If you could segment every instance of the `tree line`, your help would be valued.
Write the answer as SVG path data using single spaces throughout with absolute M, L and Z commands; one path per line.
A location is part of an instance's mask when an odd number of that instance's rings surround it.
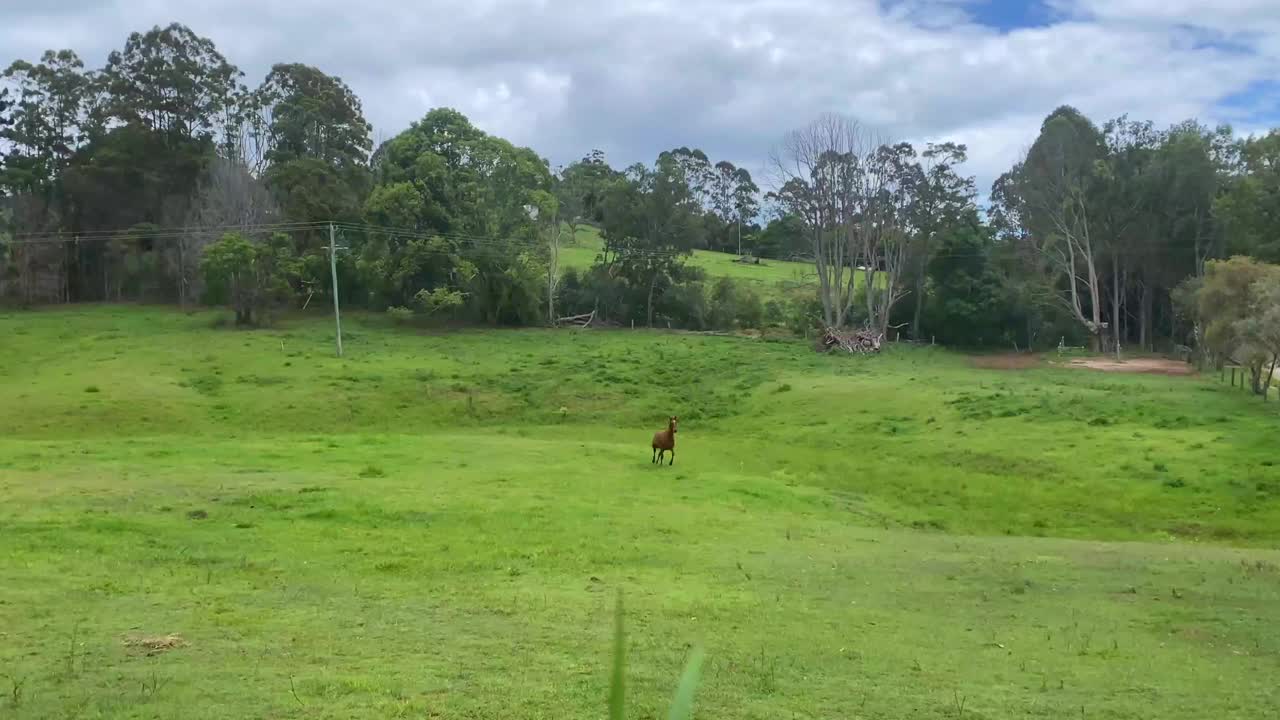
M 455 110 L 439 107 L 375 149 L 359 99 L 342 80 L 302 63 L 277 63 L 255 87 L 205 38 L 175 23 L 130 35 L 101 68 L 88 69 L 73 50 L 48 51 L 36 62 L 16 60 L 4 71 L 0 100 L 0 298 L 13 303 L 143 300 L 234 305 L 241 323 L 267 322 L 272 309 L 332 294 L 328 252 L 330 228 L 340 235 L 336 282 L 344 301 L 412 321 L 426 316 L 499 324 L 541 324 L 561 314 L 594 311 L 605 321 L 693 328 L 784 325 L 795 330 L 860 324 L 882 333 L 968 346 L 1039 347 L 1068 341 L 1104 351 L 1189 345 L 1216 363 L 1249 355 L 1245 332 L 1224 332 L 1218 303 L 1202 304 L 1216 278 L 1243 266 L 1240 255 L 1265 268 L 1280 260 L 1280 132 L 1245 138 L 1189 120 L 1166 129 L 1122 116 L 1099 125 L 1069 106 L 1051 112 L 1025 155 L 993 184 L 985 208 L 965 167 L 967 147 L 953 142 L 913 146 L 871 131 L 845 116 L 826 115 L 785 135 L 771 154 L 768 192 L 744 169 L 686 146 L 663 152 L 652 162 L 616 170 L 598 150 L 557 169 L 535 152 L 484 132 Z M 708 277 L 687 260 L 698 249 L 811 262 L 816 287 L 763 297 L 749 285 Z M 576 242 L 585 224 L 599 232 L 604 246 L 590 269 L 561 268 L 560 249 Z M 1227 326 L 1266 315 L 1268 293 L 1258 287 Z

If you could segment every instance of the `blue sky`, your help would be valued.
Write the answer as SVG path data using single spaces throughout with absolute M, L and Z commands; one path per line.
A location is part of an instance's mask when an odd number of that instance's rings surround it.
M 1046 26 L 1061 15 L 1057 12 L 1040 2 L 1022 2 L 1018 0 L 985 0 L 969 4 L 969 11 L 974 20 L 983 25 L 1003 31 L 1032 27 Z
M 786 132 L 827 111 L 851 115 L 892 138 L 920 142 L 952 139 L 969 145 L 969 170 L 984 189 L 1029 147 L 1043 117 L 1060 104 L 1071 104 L 1099 122 L 1123 114 L 1165 125 L 1195 116 L 1205 123 L 1231 122 L 1240 132 L 1258 132 L 1280 124 L 1280 0 L 1173 0 L 581 0 L 235 0 L 177 4 L 164 0 L 49 0 L 0 3 L 0 47 L 10 58 L 34 59 L 46 48 L 72 47 L 95 67 L 132 32 L 178 20 L 211 39 L 256 84 L 274 62 L 306 62 L 345 79 L 362 99 L 378 139 L 389 137 L 436 105 L 454 106 L 483 128 L 533 148 L 559 165 L 601 148 L 615 165 L 652 160 L 661 150 L 687 145 L 747 167 L 767 186 L 770 152 Z

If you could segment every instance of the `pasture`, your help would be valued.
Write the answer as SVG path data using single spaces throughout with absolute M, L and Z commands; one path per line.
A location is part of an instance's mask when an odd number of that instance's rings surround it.
M 766 259 L 758 265 L 739 263 L 737 255 L 706 250 L 695 250 L 686 264 L 705 270 L 708 278 L 729 277 L 736 281 L 746 282 L 766 299 L 785 294 L 786 290 L 817 284 L 813 263 Z M 578 229 L 576 240 L 573 244 L 565 243 L 560 250 L 561 266 L 566 269 L 571 267 L 580 270 L 590 268 L 603 246 L 603 241 L 595 228 L 584 226 Z
M 482 330 L 432 333 L 393 329 L 383 317 L 346 317 L 346 359 L 332 357 L 331 319 L 297 316 L 270 330 L 243 332 L 214 326 L 218 315 L 153 308 L 80 308 L 0 314 L 0 715 L 18 718 L 593 718 L 605 716 L 614 597 L 626 595 L 630 718 L 661 717 L 691 647 L 707 650 L 696 718 L 1263 718 L 1280 706 L 1280 467 L 1280 410 L 1209 380 L 1037 366 L 1018 370 L 978 369 L 971 358 L 933 348 L 894 348 L 879 357 L 819 356 L 804 343 L 637 331 Z M 650 439 L 670 415 L 680 415 L 675 466 L 652 466 Z

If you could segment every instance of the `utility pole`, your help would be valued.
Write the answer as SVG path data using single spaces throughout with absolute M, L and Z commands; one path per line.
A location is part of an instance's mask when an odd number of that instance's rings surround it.
M 336 330 L 336 350 L 338 358 L 343 356 L 342 337 L 338 290 L 338 284 L 336 268 L 336 254 L 337 250 L 334 224 L 329 222 L 329 243 L 333 301 Z
M 740 211 L 737 220 L 738 244 L 738 253 L 739 257 L 742 257 L 741 229 L 741 215 Z

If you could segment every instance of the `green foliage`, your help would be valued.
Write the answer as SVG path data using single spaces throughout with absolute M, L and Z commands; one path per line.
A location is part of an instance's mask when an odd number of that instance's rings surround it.
M 1209 261 L 1203 281 L 1196 293 L 1198 319 L 1204 326 L 1204 343 L 1215 355 L 1219 365 L 1225 360 L 1238 361 L 1250 370 L 1253 391 L 1264 395 L 1280 350 L 1280 266 L 1265 264 L 1247 257 L 1236 256 L 1226 261 Z
M 420 290 L 415 296 L 415 302 L 425 315 L 449 314 L 462 307 L 465 299 L 464 293 L 453 289 L 440 287 L 432 290 Z
M 3 78 L 13 86 L 12 95 L 7 87 L 0 99 L 0 138 L 7 150 L 0 158 L 0 187 L 13 192 L 49 192 L 81 139 L 76 131 L 91 80 L 83 73 L 83 61 L 71 50 L 45 51 L 37 65 L 18 59 L 3 72 Z
M 785 325 L 793 334 L 803 337 L 822 329 L 824 323 L 822 302 L 816 293 L 804 293 L 789 300 L 786 306 L 785 315 Z
M 609 274 L 620 279 L 635 293 L 644 293 L 645 324 L 653 325 L 656 300 L 672 285 L 686 257 L 697 243 L 698 208 L 684 171 L 674 156 L 664 153 L 652 169 L 639 164 L 629 168 L 623 179 L 612 184 L 605 195 L 602 204 L 602 225 L 605 244 L 600 263 Z
M 378 224 L 404 229 L 405 233 L 374 234 L 364 239 L 359 264 L 371 304 L 405 305 L 424 292 L 447 291 L 439 297 L 466 297 L 466 310 L 475 319 L 491 324 L 535 324 L 542 318 L 548 248 L 541 242 L 539 222 L 526 208 L 555 213 L 550 193 L 551 177 L 545 163 L 531 151 L 477 130 L 460 112 L 438 108 L 378 149 L 374 159 L 375 186 L 364 206 L 366 218 Z
M 249 100 L 252 111 L 266 113 L 270 120 L 265 127 L 253 127 L 265 135 L 266 181 L 287 216 L 296 221 L 358 220 L 363 199 L 368 194 L 369 172 L 366 160 L 372 147 L 369 124 L 364 117 L 359 99 L 341 80 L 306 64 L 276 64 Z
M 132 32 L 122 50 L 110 54 L 101 78 L 107 99 L 99 110 L 103 117 L 181 138 L 213 139 L 218 132 L 225 143 L 238 129 L 239 96 L 245 91 L 236 83 L 243 74 L 220 53 L 209 39 L 197 35 L 185 25 L 174 23 L 164 27 L 157 26 L 144 33 Z
M 1205 324 L 1205 341 L 1219 356 L 1225 358 L 1240 346 L 1242 340 L 1238 323 L 1249 316 L 1255 305 L 1254 289 L 1256 284 L 1275 272 L 1276 268 L 1247 257 L 1237 256 L 1225 261 L 1212 261 L 1207 264 L 1205 276 L 1197 294 L 1198 316 Z
M 287 302 L 293 295 L 292 283 L 301 271 L 301 267 L 287 235 L 274 234 L 264 242 L 255 242 L 238 233 L 229 233 L 206 247 L 201 265 L 211 299 L 220 299 L 234 310 L 237 325 L 262 325 L 270 323 L 272 310 Z
M 764 323 L 764 306 L 758 294 L 745 285 L 726 277 L 716 279 L 711 285 L 708 302 L 708 319 L 713 328 L 761 328 Z
M 369 135 L 371 127 L 364 117 L 359 99 L 349 87 L 338 78 L 326 74 L 314 67 L 296 63 L 275 64 L 256 93 L 255 101 L 270 112 L 268 161 L 273 164 L 283 163 L 307 157 L 334 168 L 352 168 L 362 165 L 373 147 Z
M 676 327 L 698 330 L 729 327 L 715 311 L 711 309 L 705 282 L 701 280 L 685 280 L 675 284 L 663 293 L 659 302 L 658 314 L 672 323 Z
M 970 215 L 964 224 L 955 224 L 942 231 L 936 241 L 936 253 L 928 266 L 929 296 L 923 319 L 922 336 L 926 338 L 934 337 L 943 344 L 963 346 L 1009 346 L 1007 340 L 1016 326 L 1010 322 L 1014 310 L 1009 302 L 1008 293 L 993 260 L 994 245 L 990 232 L 975 215 Z
M 581 159 L 570 164 L 558 173 L 555 184 L 555 194 L 560 207 L 559 215 L 570 227 L 571 235 L 575 235 L 578 224 L 585 221 L 599 222 L 604 193 L 609 186 L 617 180 L 617 173 L 607 164 L 604 154 L 598 150 L 593 150 Z
M 398 306 L 387 307 L 386 313 L 394 323 L 401 324 L 406 324 L 410 322 L 414 319 L 415 315 L 414 311 L 410 308 Z
M 1229 252 L 1250 255 L 1266 262 L 1280 263 L 1280 235 L 1276 224 L 1280 216 L 1280 130 L 1272 130 L 1266 135 L 1245 140 L 1241 149 L 1244 172 L 1231 178 L 1226 191 L 1215 202 L 1214 211 L 1223 221 Z
M 802 219 L 792 214 L 785 214 L 770 221 L 761 233 L 754 238 L 752 246 L 755 255 L 764 258 L 787 258 L 809 254 L 811 250 Z

